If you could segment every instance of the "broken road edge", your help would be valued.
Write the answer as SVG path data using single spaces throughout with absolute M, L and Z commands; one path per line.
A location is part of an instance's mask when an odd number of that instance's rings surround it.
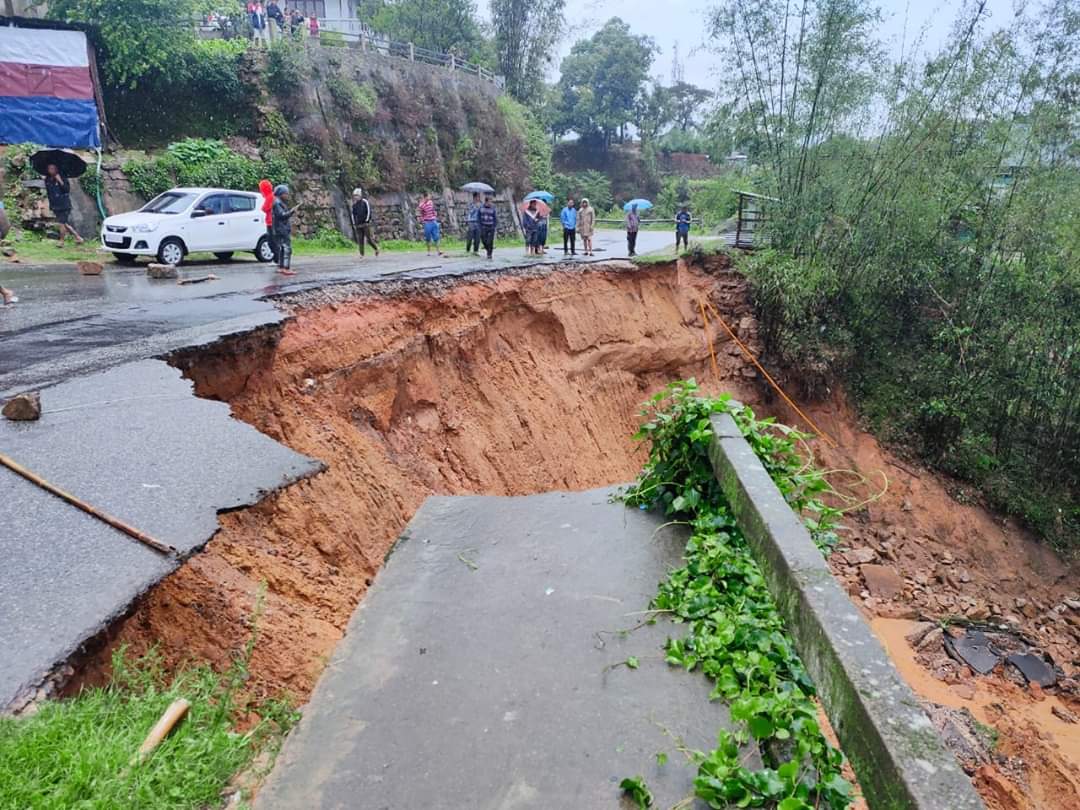
M 984 804 L 951 752 L 947 748 L 869 626 L 834 577 L 799 516 L 794 513 L 729 414 L 712 415 L 712 435 L 709 454 L 714 473 L 757 562 L 803 662 L 814 681 L 824 709 L 855 772 L 871 810 L 985 810 Z

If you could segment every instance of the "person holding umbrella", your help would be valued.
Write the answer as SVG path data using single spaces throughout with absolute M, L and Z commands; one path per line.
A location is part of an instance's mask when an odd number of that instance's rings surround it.
M 625 219 L 627 238 L 628 255 L 633 258 L 636 254 L 635 250 L 637 238 L 640 225 L 640 218 L 638 214 L 638 204 L 632 203 Z
M 69 222 L 72 207 L 71 198 L 71 188 L 69 179 L 61 173 L 59 166 L 53 162 L 46 166 L 45 186 L 50 208 L 59 224 L 59 238 L 57 247 L 62 248 L 65 243 L 66 234 L 70 233 L 74 238 L 77 244 L 83 244 L 85 240 L 81 236 Z
M 539 226 L 540 214 L 538 208 L 538 204 L 536 198 L 528 201 L 527 206 L 522 215 L 522 226 L 525 236 L 526 241 L 527 255 L 538 254 L 541 252 L 539 238 Z
M 466 253 L 472 252 L 474 256 L 478 256 L 479 252 L 481 235 L 480 231 L 479 214 L 482 206 L 480 193 L 478 191 L 472 193 L 472 200 L 467 209 L 466 223 L 467 227 L 466 248 Z

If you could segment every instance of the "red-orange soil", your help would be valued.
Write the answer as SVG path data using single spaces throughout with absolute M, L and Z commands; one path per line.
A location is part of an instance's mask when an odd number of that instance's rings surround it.
M 759 376 L 712 318 L 704 331 L 699 301 L 710 301 L 754 352 L 761 351 L 745 282 L 718 257 L 704 267 L 633 267 L 620 263 L 583 270 L 481 276 L 446 285 L 412 283 L 380 291 L 340 287 L 288 302 L 294 317 L 281 328 L 250 335 L 177 359 L 201 395 L 230 401 L 236 416 L 291 447 L 326 462 L 327 471 L 269 497 L 255 507 L 220 515 L 221 530 L 205 549 L 145 597 L 82 667 L 70 689 L 104 679 L 111 650 L 122 643 L 137 653 L 155 643 L 170 667 L 188 659 L 223 665 L 245 644 L 259 583 L 266 583 L 265 605 L 251 667 L 252 693 L 305 699 L 395 539 L 424 498 L 433 493 L 518 495 L 555 489 L 579 489 L 631 480 L 644 460 L 644 449 L 631 440 L 641 402 L 670 381 L 696 375 L 706 391 L 726 391 L 795 425 L 803 423 L 768 393 Z M 825 468 L 858 470 L 869 483 L 832 476 L 858 499 L 888 490 L 847 517 L 841 550 L 830 559 L 834 572 L 869 617 L 1010 617 L 1053 655 L 1071 677 L 1064 692 L 1075 689 L 1079 613 L 1061 604 L 1078 593 L 1078 573 L 1017 526 L 975 505 L 957 503 L 952 482 L 898 460 L 864 431 L 841 394 L 805 408 L 840 447 L 812 442 Z M 972 774 L 991 810 L 1055 810 L 1076 805 L 1076 754 L 1039 726 L 1023 722 L 1029 698 L 1024 689 L 1002 682 L 980 684 L 995 696 L 980 719 L 998 729 L 1001 760 Z M 890 652 L 917 692 L 934 701 L 923 680 L 933 674 L 890 642 Z M 863 564 L 889 568 L 898 592 L 888 599 L 867 592 Z

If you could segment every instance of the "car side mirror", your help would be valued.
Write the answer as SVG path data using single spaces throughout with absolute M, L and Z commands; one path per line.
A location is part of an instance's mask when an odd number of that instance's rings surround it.
M 199 218 L 209 216 L 212 212 L 207 209 L 200 209 L 202 208 L 193 210 L 191 217 L 194 218 Z

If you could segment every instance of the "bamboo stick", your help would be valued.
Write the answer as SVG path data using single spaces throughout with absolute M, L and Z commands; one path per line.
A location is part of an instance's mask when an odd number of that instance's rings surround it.
M 160 744 L 171 731 L 186 715 L 190 708 L 190 702 L 182 698 L 174 701 L 167 709 L 148 734 L 132 761 L 132 765 L 144 762 L 149 756 Z
M 165 555 L 175 555 L 178 551 L 172 546 L 164 543 L 117 518 L 100 510 L 86 502 L 50 483 L 4 454 L 0 453 L 0 464 L 47 491 L 121 532 Z

